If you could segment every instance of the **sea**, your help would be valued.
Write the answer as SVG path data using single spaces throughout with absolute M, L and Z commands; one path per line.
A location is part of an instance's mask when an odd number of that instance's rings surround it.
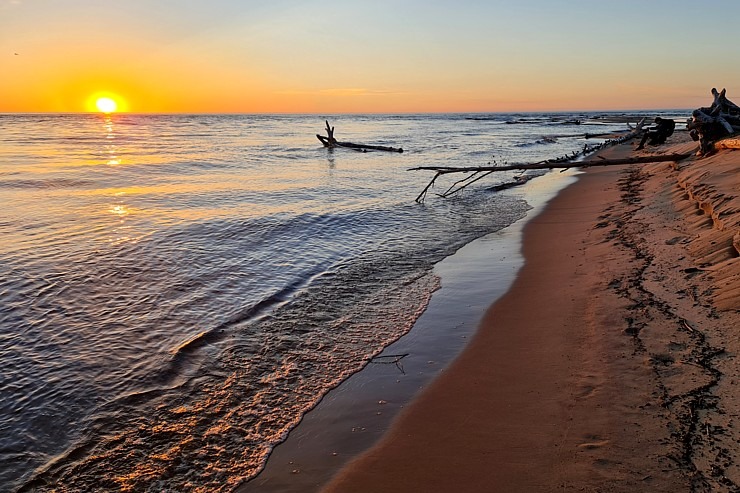
M 0 491 L 230 491 L 259 472 L 271 451 L 325 395 L 412 328 L 440 284 L 433 266 L 472 241 L 523 219 L 529 207 L 526 193 L 496 191 L 496 185 L 519 179 L 521 172 L 496 172 L 445 198 L 439 196 L 462 177 L 440 177 L 421 203 L 414 201 L 435 173 L 408 169 L 421 166 L 480 166 L 538 162 L 580 152 L 644 117 L 675 116 L 677 112 L 367 115 L 0 114 Z M 327 119 L 339 141 L 402 147 L 403 153 L 324 148 L 315 135 L 324 133 Z

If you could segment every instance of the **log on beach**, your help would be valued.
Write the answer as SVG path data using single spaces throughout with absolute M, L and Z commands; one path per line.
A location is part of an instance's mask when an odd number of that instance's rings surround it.
M 712 106 L 695 109 L 692 114 L 692 118 L 688 120 L 687 127 L 693 140 L 700 142 L 699 155 L 709 155 L 716 149 L 715 143 L 729 136 L 733 136 L 740 133 L 740 107 L 726 98 L 726 89 L 719 91 L 715 87 L 711 91 L 713 98 Z

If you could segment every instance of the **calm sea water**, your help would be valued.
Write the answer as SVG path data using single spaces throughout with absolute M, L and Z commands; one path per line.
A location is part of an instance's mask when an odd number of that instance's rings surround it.
M 0 115 L 0 491 L 226 491 L 258 472 L 270 450 L 327 391 L 361 368 L 386 345 L 409 330 L 438 285 L 431 266 L 469 241 L 513 223 L 527 211 L 526 197 L 497 194 L 486 189 L 512 175 L 487 178 L 453 199 L 431 196 L 422 206 L 413 200 L 432 176 L 406 169 L 418 165 L 484 165 L 490 162 L 531 162 L 556 157 L 600 141 L 582 135 L 626 128 L 612 114 L 332 116 L 338 140 L 403 146 L 404 154 L 323 149 L 314 134 L 323 132 L 323 116 L 185 115 L 113 115 Z

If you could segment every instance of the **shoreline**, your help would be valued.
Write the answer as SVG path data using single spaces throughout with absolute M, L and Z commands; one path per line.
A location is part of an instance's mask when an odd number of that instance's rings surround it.
M 740 482 L 740 432 L 734 429 L 740 406 L 733 384 L 740 375 L 733 361 L 740 350 L 740 341 L 731 329 L 740 325 L 739 220 L 737 171 L 740 157 L 723 151 L 705 160 L 690 159 L 685 163 L 591 169 L 549 203 L 545 211 L 527 224 L 524 244 L 525 264 L 511 289 L 489 309 L 476 334 L 461 355 L 404 410 L 378 444 L 345 467 L 324 490 L 328 492 L 415 491 L 552 491 L 557 489 L 595 491 L 736 491 Z M 696 145 L 676 136 L 666 145 L 648 152 L 691 151 Z M 628 143 L 601 152 L 610 157 L 623 157 L 635 153 Z
M 347 379 L 323 397 L 320 403 L 306 414 L 285 440 L 274 448 L 260 474 L 235 489 L 240 493 L 258 492 L 317 491 L 350 460 L 368 449 L 386 433 L 395 417 L 414 399 L 419 390 L 429 385 L 465 348 L 490 304 L 505 294 L 511 286 L 523 264 L 521 253 L 522 231 L 528 222 L 541 213 L 546 204 L 576 179 L 576 172 L 554 172 L 535 178 L 523 186 L 505 193 L 525 196 L 532 207 L 523 218 L 502 229 L 472 241 L 436 265 L 434 271 L 441 280 L 441 288 L 434 293 L 428 306 L 409 332 L 387 347 L 380 355 L 410 354 L 399 361 L 402 366 L 370 364 Z

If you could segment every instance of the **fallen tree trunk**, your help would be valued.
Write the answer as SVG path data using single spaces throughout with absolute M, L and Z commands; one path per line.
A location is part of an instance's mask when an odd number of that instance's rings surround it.
M 641 156 L 619 159 L 607 159 L 603 158 L 599 159 L 577 162 L 560 163 L 550 162 L 527 164 L 518 164 L 498 166 L 458 167 L 432 166 L 425 166 L 410 168 L 409 171 L 422 170 L 429 170 L 436 171 L 442 174 L 458 172 L 485 171 L 538 170 L 543 169 L 552 169 L 582 167 L 599 166 L 603 166 L 650 163 L 654 162 L 679 161 L 691 156 L 691 154 L 666 154 L 668 155 Z
M 397 152 L 402 153 L 404 149 L 384 146 L 361 144 L 357 144 L 349 142 L 341 142 L 335 141 L 333 144 L 328 141 L 327 137 L 322 136 L 317 134 L 317 138 L 321 141 L 324 146 L 334 148 L 334 147 L 347 148 L 358 150 L 377 150 L 391 152 Z
M 625 134 L 616 138 L 609 139 L 595 146 L 585 145 L 583 149 L 561 157 L 531 164 L 525 164 L 502 166 L 456 167 L 431 166 L 411 168 L 410 170 L 431 170 L 437 172 L 433 178 L 416 199 L 417 204 L 423 202 L 427 192 L 434 184 L 437 178 L 442 175 L 456 172 L 473 173 L 469 176 L 454 183 L 443 193 L 438 195 L 442 197 L 447 197 L 462 190 L 471 184 L 487 176 L 492 172 L 518 170 L 522 171 L 560 168 L 585 167 L 593 165 L 610 165 L 603 163 L 608 160 L 575 162 L 581 156 L 585 156 L 604 148 L 623 143 L 642 135 L 647 118 L 642 118 L 634 127 L 628 123 L 628 129 Z M 645 159 L 651 159 L 643 162 L 651 162 L 665 160 L 675 160 L 671 156 L 655 159 L 643 157 L 625 160 L 611 160 L 611 165 L 620 164 L 633 164 Z M 505 189 L 525 183 L 529 178 L 518 176 L 513 181 L 501 184 L 499 189 Z M 678 156 L 682 159 L 689 155 L 672 155 Z M 496 185 L 491 189 L 496 190 Z
M 359 144 L 348 142 L 338 142 L 334 137 L 334 127 L 330 126 L 327 119 L 326 124 L 327 136 L 316 134 L 316 136 L 326 148 L 347 148 L 363 152 L 367 150 L 377 150 L 381 151 L 402 153 L 404 149 L 387 146 Z
M 422 203 L 427 192 L 434 184 L 438 177 L 452 173 L 473 173 L 474 180 L 464 179 L 455 184 L 468 181 L 463 187 L 493 172 L 510 171 L 517 170 L 521 171 L 551 169 L 566 169 L 578 167 L 583 168 L 598 166 L 607 166 L 651 163 L 655 162 L 680 161 L 691 156 L 691 152 L 685 154 L 672 154 L 648 156 L 638 156 L 629 158 L 615 159 L 601 158 L 578 162 L 544 162 L 529 164 L 520 164 L 496 166 L 462 167 L 432 166 L 425 166 L 410 168 L 409 171 L 423 170 L 436 171 L 435 175 L 415 200 L 418 203 Z M 451 195 L 450 191 L 454 185 L 440 196 Z M 453 192 L 459 191 L 462 187 Z

